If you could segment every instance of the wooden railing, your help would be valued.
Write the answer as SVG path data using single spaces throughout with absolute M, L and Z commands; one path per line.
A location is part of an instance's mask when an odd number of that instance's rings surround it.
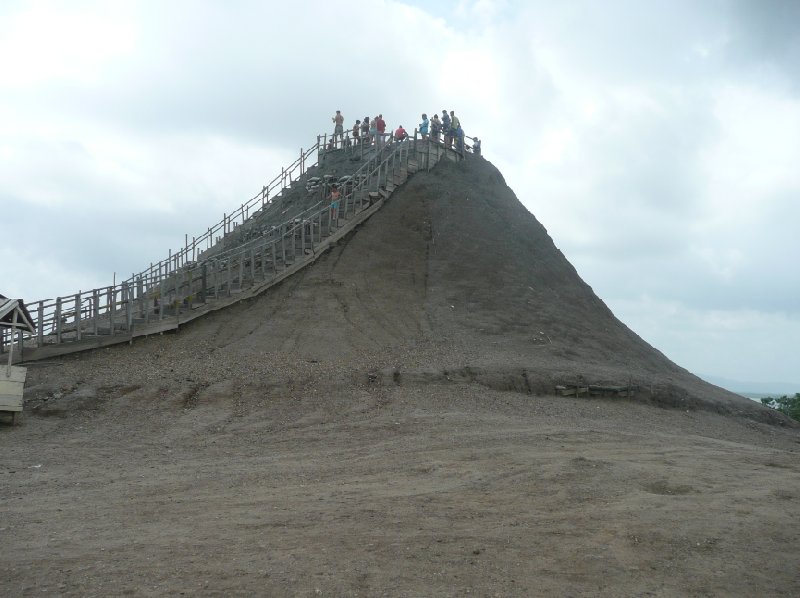
M 357 149 L 351 142 L 349 151 L 359 151 L 367 158 L 343 187 L 339 208 L 334 214 L 329 205 L 319 202 L 290 220 L 269 228 L 268 233 L 206 259 L 197 260 L 199 244 L 208 241 L 216 232 L 232 230 L 270 203 L 279 200 L 286 181 L 298 180 L 307 171 L 310 152 L 317 151 L 316 163 L 325 151 L 319 141 L 265 187 L 263 193 L 250 200 L 203 235 L 162 261 L 118 284 L 25 304 L 36 323 L 37 335 L 12 338 L 9 330 L 0 333 L 0 354 L 13 342 L 17 342 L 24 360 L 24 350 L 75 342 L 94 337 L 122 335 L 131 337 L 135 328 L 146 334 L 157 332 L 159 324 L 197 306 L 227 296 L 276 277 L 292 265 L 315 253 L 318 245 L 345 221 L 359 213 L 373 202 L 370 193 L 383 192 L 398 174 L 408 171 L 409 156 L 413 153 L 423 167 L 430 167 L 439 157 L 441 149 L 429 140 L 423 142 L 415 132 L 414 137 L 400 143 L 388 143 L 381 151 L 364 145 Z M 272 193 L 279 186 L 282 191 Z
M 138 274 L 133 274 L 125 282 L 132 284 L 138 279 L 167 274 L 197 260 L 200 252 L 211 247 L 227 234 L 246 221 L 254 214 L 275 202 L 280 201 L 285 190 L 306 173 L 309 168 L 317 164 L 319 153 L 319 142 L 307 150 L 301 149 L 299 157 L 289 166 L 281 169 L 281 173 L 264 186 L 261 191 L 252 197 L 231 213 L 225 213 L 220 221 L 198 236 L 193 236 L 190 241 L 187 233 L 184 246 L 175 251 L 170 251 L 168 257 L 154 264 Z M 314 160 L 309 162 L 309 157 Z

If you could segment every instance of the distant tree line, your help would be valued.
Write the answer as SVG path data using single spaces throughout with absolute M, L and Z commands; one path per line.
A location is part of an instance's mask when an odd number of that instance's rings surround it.
M 777 398 L 773 397 L 766 397 L 761 399 L 762 404 L 771 408 L 775 409 L 796 420 L 800 421 L 800 393 L 795 393 L 793 397 L 785 395 Z

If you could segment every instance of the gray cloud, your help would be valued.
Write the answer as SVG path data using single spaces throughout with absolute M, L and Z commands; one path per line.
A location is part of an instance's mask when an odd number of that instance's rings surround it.
M 773 11 L 748 2 L 502 3 L 452 2 L 435 5 L 353 1 L 303 4 L 143 2 L 121 9 L 91 2 L 42 4 L 45 10 L 109 17 L 108 27 L 131 28 L 133 42 L 110 50 L 102 35 L 80 53 L 63 44 L 63 51 L 90 64 L 86 73 L 70 64 L 33 80 L 0 78 L 0 206 L 16 206 L 11 238 L 0 244 L 0 256 L 18 257 L 14 270 L 0 273 L 0 289 L 32 299 L 108 283 L 113 271 L 137 271 L 182 243 L 184 233 L 197 234 L 252 195 L 319 132 L 331 131 L 330 115 L 341 108 L 348 122 L 382 111 L 392 125 L 415 126 L 422 111 L 457 110 L 467 131 L 481 135 L 486 153 L 595 291 L 644 337 L 685 366 L 725 376 L 724 361 L 740 359 L 725 347 L 744 347 L 758 329 L 760 351 L 771 336 L 780 341 L 766 360 L 748 377 L 766 379 L 788 369 L 786 331 L 794 330 L 800 281 L 794 262 L 800 250 L 793 226 L 798 220 L 798 178 L 789 171 L 800 117 L 774 73 L 796 81 L 795 4 L 782 3 Z M 14 33 L 1 25 L 27 6 L 0 7 L 0 45 Z
M 745 0 L 732 0 L 729 4 L 730 25 L 729 39 L 726 51 L 730 66 L 737 69 L 750 67 L 760 69 L 767 66 L 777 69 L 790 80 L 795 92 L 800 91 L 800 73 L 797 67 L 800 62 L 800 35 L 798 35 L 798 23 L 800 23 L 800 3 L 793 0 L 771 0 L 767 2 L 757 2 Z

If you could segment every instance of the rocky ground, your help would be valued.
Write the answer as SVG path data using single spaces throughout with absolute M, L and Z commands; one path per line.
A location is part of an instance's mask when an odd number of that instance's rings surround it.
M 800 472 L 798 427 L 770 410 L 705 383 L 669 361 L 619 322 L 578 276 L 537 221 L 525 213 L 491 164 L 475 159 L 417 174 L 364 226 L 312 266 L 259 298 L 196 321 L 177 333 L 30 365 L 23 426 L 0 425 L 0 543 L 0 593 L 10 596 L 207 595 L 450 596 L 796 596 L 800 591 Z M 553 396 L 559 383 L 627 384 L 637 389 L 631 398 L 581 398 Z

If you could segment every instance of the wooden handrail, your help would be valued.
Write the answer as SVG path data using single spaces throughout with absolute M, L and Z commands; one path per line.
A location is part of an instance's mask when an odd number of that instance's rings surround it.
M 230 294 L 233 284 L 244 285 L 247 275 L 254 282 L 257 270 L 263 278 L 268 278 L 267 265 L 271 264 L 271 276 L 278 276 L 277 263 L 282 261 L 285 270 L 287 258 L 296 259 L 298 240 L 303 251 L 321 241 L 324 226 L 330 234 L 340 218 L 346 219 L 364 208 L 370 190 L 377 190 L 407 164 L 412 150 L 419 156 L 418 134 L 415 130 L 413 143 L 388 143 L 368 156 L 367 160 L 351 175 L 350 182 L 343 190 L 340 208 L 334 219 L 329 206 L 319 202 L 273 228 L 271 232 L 224 252 L 202 260 L 186 260 L 179 252 L 120 283 L 64 296 L 26 303 L 38 327 L 34 346 L 80 340 L 85 334 L 115 334 L 118 329 L 130 334 L 137 321 L 146 323 L 166 318 L 168 309 L 177 312 L 180 305 L 191 305 L 199 298 L 203 303 L 210 297 L 218 298 L 221 293 Z M 301 163 L 320 147 L 319 141 L 293 163 L 293 170 L 282 169 L 282 174 L 270 183 L 285 182 L 297 168 L 307 169 Z M 265 191 L 242 205 L 241 214 L 247 214 L 245 221 L 253 216 L 247 207 L 258 197 L 266 207 L 269 194 Z M 0 337 L 0 352 L 12 340 L 10 334 L 4 332 Z M 216 230 L 225 223 L 219 223 L 209 231 Z M 427 148 L 434 142 L 427 140 Z

